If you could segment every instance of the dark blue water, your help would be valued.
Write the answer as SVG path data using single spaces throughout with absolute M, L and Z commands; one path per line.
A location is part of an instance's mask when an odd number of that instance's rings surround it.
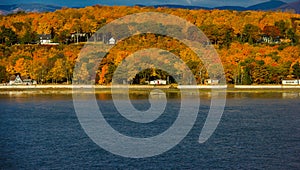
M 198 143 L 199 134 L 203 126 L 209 107 L 209 98 L 205 97 L 201 98 L 200 112 L 195 125 L 188 135 L 174 148 L 160 155 L 148 158 L 132 159 L 114 155 L 104 150 L 94 143 L 85 133 L 80 125 L 73 108 L 72 95 L 68 94 L 0 94 L 0 169 L 300 169 L 300 99 L 298 94 L 268 93 L 228 93 L 226 108 L 221 121 L 217 129 L 210 139 L 203 144 Z M 114 114 L 115 110 L 109 94 L 102 94 L 98 98 L 98 103 L 106 113 L 105 117 L 114 128 L 127 135 L 140 136 L 149 136 L 157 134 L 168 128 L 176 118 L 177 114 L 167 114 L 177 111 L 180 101 L 176 96 L 170 96 L 166 113 L 152 124 L 142 125 L 137 128 L 135 124 L 122 120 L 118 114 Z M 142 97 L 137 97 L 131 101 L 138 109 L 149 108 L 147 100 Z

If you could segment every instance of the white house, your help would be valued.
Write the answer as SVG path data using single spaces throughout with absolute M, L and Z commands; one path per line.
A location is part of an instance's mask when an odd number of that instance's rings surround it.
M 219 84 L 219 80 L 215 79 L 206 79 L 205 82 L 205 84 L 210 85 L 215 85 Z
M 21 77 L 19 74 L 15 76 L 16 75 L 14 75 L 10 77 L 9 85 L 32 85 L 33 83 L 32 79 L 31 79 L 27 76 Z
M 40 44 L 50 44 L 51 42 L 51 34 L 40 34 L 39 36 Z
M 299 80 L 300 82 L 300 80 L 294 79 L 296 80 L 282 80 L 282 85 L 299 85 L 300 84 Z
M 113 38 L 110 38 L 108 43 L 109 45 L 113 45 L 116 44 L 116 40 L 112 37 Z
M 157 79 L 159 80 L 154 80 L 150 81 L 150 84 L 153 85 L 166 85 L 167 83 L 167 81 L 165 80 Z
M 16 76 L 14 75 L 10 77 L 9 85 L 14 85 L 23 84 L 23 82 L 20 76 L 18 75 Z

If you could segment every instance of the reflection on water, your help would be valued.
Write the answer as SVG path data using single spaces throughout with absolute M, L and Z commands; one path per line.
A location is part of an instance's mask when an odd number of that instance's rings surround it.
M 282 94 L 282 98 L 300 98 L 300 93 L 294 92 L 283 92 Z
M 300 98 L 300 92 L 258 92 L 252 92 L 226 92 L 226 98 L 274 98 L 291 99 L 295 99 Z M 34 90 L 30 90 L 28 91 L 0 91 L 0 98 L 13 97 L 21 98 L 26 97 L 43 96 L 47 97 L 48 96 L 67 96 L 71 97 L 73 93 L 72 90 L 65 90 L 61 91 L 55 90 L 40 90 L 42 91 Z M 167 91 L 169 90 L 164 90 L 158 93 L 152 90 L 129 90 L 129 98 L 132 100 L 148 99 L 150 94 L 152 98 L 159 98 L 165 96 L 169 99 L 173 99 L 180 98 L 181 94 L 179 90 L 175 90 Z M 87 94 L 94 94 L 97 100 L 112 100 L 111 90 L 101 91 L 96 91 L 95 93 L 92 91 L 88 91 L 82 90 L 84 91 L 77 91 L 83 98 Z M 214 94 L 214 97 L 221 96 L 221 92 L 200 91 L 199 94 L 201 98 L 210 99 Z M 127 96 L 124 91 L 119 91 L 121 92 L 117 92 L 117 96 L 121 99 L 126 99 Z

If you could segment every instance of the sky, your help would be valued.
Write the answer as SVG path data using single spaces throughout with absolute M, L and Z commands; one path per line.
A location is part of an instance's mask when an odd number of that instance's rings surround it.
M 3 5 L 13 4 L 28 3 L 38 3 L 55 5 L 59 6 L 74 7 L 80 7 L 89 6 L 97 4 L 104 5 L 121 5 L 132 6 L 136 4 L 148 5 L 169 4 L 190 5 L 207 7 L 228 6 L 241 6 L 245 7 L 264 2 L 265 2 L 269 0 L 0 0 L 0 4 Z M 280 1 L 287 2 L 292 2 L 297 0 L 282 0 Z

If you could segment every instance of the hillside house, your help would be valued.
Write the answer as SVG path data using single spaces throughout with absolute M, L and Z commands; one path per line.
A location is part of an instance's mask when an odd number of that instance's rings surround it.
M 39 40 L 40 44 L 50 44 L 51 42 L 51 34 L 39 34 Z
M 112 45 L 116 44 L 116 40 L 112 37 L 111 37 L 108 42 L 109 45 Z

